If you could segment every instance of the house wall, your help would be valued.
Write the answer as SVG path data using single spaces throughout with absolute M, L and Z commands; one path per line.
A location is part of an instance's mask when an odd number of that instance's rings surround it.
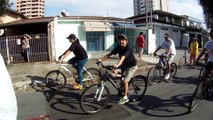
M 54 28 L 54 41 L 55 39 L 53 46 L 54 44 L 53 49 L 56 49 L 52 51 L 55 56 L 56 61 L 58 57 L 63 54 L 65 50 L 66 50 L 70 47 L 71 43 L 69 41 L 66 37 L 68 37 L 71 33 L 75 34 L 77 38 L 79 38 L 79 40 L 82 46 L 86 49 L 86 39 L 83 39 L 83 37 L 80 38 L 78 37 L 80 36 L 79 29 L 78 29 L 80 25 L 80 23 L 78 22 L 66 20 L 67 21 L 63 20 L 59 20 L 56 18 L 55 17 Z M 68 60 L 74 56 L 72 52 L 65 60 L 66 61 Z
M 2 21 L 2 23 L 12 22 L 13 21 L 23 19 L 18 15 L 13 14 L 9 12 L 4 15 L 0 17 L 0 18 Z

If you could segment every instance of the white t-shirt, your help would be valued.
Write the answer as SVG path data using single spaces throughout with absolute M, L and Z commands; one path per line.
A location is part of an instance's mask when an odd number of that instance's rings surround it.
M 17 106 L 17 102 L 15 94 L 13 87 L 12 82 L 6 67 L 3 59 L 0 53 L 0 69 L 1 67 L 0 76 L 1 76 L 0 81 L 0 120 L 16 120 L 17 118 L 17 112 L 18 114 Z
M 171 53 L 170 54 L 176 55 L 176 52 L 175 45 L 172 39 L 171 39 L 167 42 L 165 39 L 161 46 L 162 47 L 166 50 L 164 51 L 167 52 L 171 49 Z
M 205 47 L 208 51 L 208 55 L 209 55 L 208 61 L 209 61 L 213 62 L 213 40 L 210 40 L 205 44 L 204 49 Z

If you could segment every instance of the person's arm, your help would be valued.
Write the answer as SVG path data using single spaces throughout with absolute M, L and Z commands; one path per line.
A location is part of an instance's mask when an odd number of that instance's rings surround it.
M 161 48 L 161 46 L 159 46 L 155 51 L 153 54 L 156 56 L 156 54 Z
M 121 66 L 126 57 L 125 56 L 121 56 L 121 57 L 118 63 L 113 66 L 116 67 L 116 68 L 120 66 L 120 64 Z
M 25 35 L 29 40 L 33 38 L 29 35 L 27 34 L 26 34 Z
M 99 62 L 101 62 L 105 59 L 110 57 L 112 54 L 111 52 L 107 54 L 103 57 L 98 59 Z
M 60 63 L 64 61 L 63 60 L 73 51 L 67 50 L 60 56 L 59 57 L 59 61 Z
M 208 49 L 204 48 L 203 49 L 196 59 L 195 62 L 196 64 L 200 59 L 203 55 L 204 55 L 207 50 Z

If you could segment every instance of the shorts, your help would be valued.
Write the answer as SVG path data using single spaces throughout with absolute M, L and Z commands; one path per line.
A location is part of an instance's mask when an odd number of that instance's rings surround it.
M 143 53 L 144 49 L 145 48 L 139 47 L 138 48 L 138 53 L 141 54 Z
M 210 74 L 213 68 L 213 62 L 209 61 L 208 61 L 205 67 L 205 70 L 209 72 L 206 74 Z
M 135 66 L 133 66 L 129 68 L 128 67 L 122 66 L 118 67 L 117 71 L 119 69 L 120 69 L 122 74 L 124 74 L 124 80 L 129 82 L 132 77 L 138 68 L 137 65 Z
M 167 60 L 169 64 L 173 63 L 175 57 L 176 56 L 172 54 L 170 55 L 169 55 Z

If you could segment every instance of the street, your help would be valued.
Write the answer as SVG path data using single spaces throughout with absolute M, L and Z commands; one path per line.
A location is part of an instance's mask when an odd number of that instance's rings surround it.
M 127 104 L 123 105 L 117 105 L 118 98 L 114 89 L 110 86 L 111 97 L 111 101 L 109 105 L 99 113 L 92 115 L 88 115 L 83 113 L 80 108 L 78 100 L 80 95 L 81 91 L 75 91 L 65 87 L 62 91 L 54 92 L 46 88 L 42 91 L 22 91 L 16 92 L 17 99 L 19 112 L 18 115 L 18 120 L 22 120 L 26 119 L 39 117 L 41 115 L 50 115 L 53 120 L 85 120 L 108 120 L 106 119 L 115 120 L 120 120 L 118 119 L 127 120 L 184 120 L 213 120 L 212 110 L 213 102 L 212 103 L 213 97 L 207 100 L 202 100 L 196 109 L 192 113 L 188 113 L 188 108 L 189 102 L 194 91 L 199 71 L 200 70 L 194 69 L 178 69 L 176 76 L 171 82 L 167 83 L 163 81 L 162 82 L 152 86 L 148 86 L 148 88 L 144 96 L 141 101 L 137 102 L 131 102 Z M 147 75 L 144 71 L 143 75 Z

